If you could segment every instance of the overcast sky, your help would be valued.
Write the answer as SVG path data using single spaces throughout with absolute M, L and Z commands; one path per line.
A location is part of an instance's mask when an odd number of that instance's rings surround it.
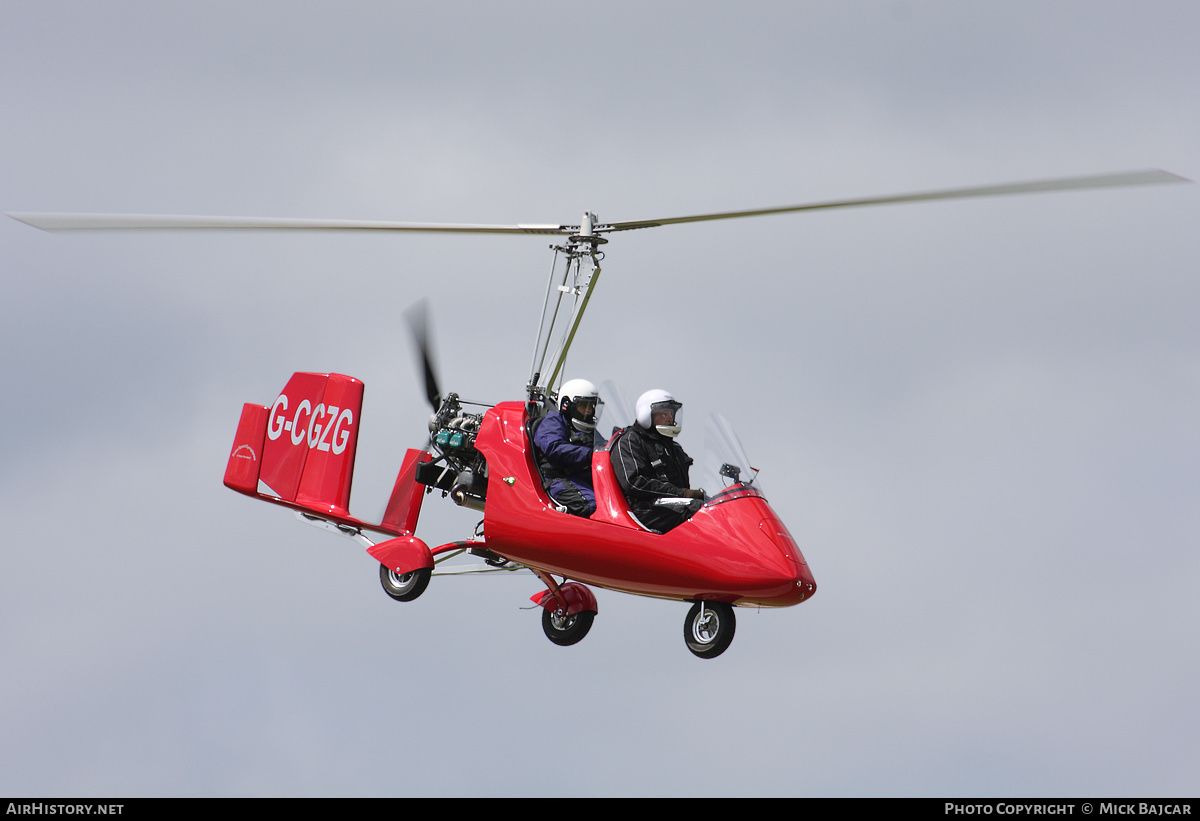
M 587 639 L 566 649 L 547 642 L 528 600 L 540 588 L 533 576 L 435 578 L 420 601 L 399 605 L 379 590 L 376 562 L 355 545 L 225 489 L 220 483 L 242 402 L 270 403 L 293 371 L 339 371 L 367 383 L 352 513 L 377 519 L 406 447 L 420 445 L 427 415 L 402 311 L 428 297 L 445 388 L 486 402 L 521 398 L 551 258 L 546 237 L 186 233 L 50 234 L 1 219 L 0 514 L 0 795 L 1196 795 L 1200 790 L 1200 614 L 1194 601 L 1200 581 L 1200 188 L 1178 185 L 860 209 L 668 227 L 613 236 L 569 376 L 617 380 L 629 395 L 664 386 L 687 406 L 682 445 L 700 452 L 704 414 L 721 411 L 739 431 L 778 512 L 800 543 L 820 587 L 813 600 L 788 610 L 742 610 L 732 648 L 712 662 L 693 658 L 681 640 L 686 605 L 598 591 L 599 615 Z M 6 0 L 0 10 L 0 210 L 167 213 L 495 223 L 638 219 L 1149 167 L 1200 178 L 1200 8 L 1193 2 L 826 2 L 734 3 L 68 2 Z M 417 534 L 432 544 L 467 536 L 476 517 L 430 497 Z

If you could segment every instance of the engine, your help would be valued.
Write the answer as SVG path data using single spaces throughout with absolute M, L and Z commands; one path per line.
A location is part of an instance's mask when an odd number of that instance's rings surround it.
M 451 392 L 443 402 L 437 413 L 431 416 L 429 426 L 431 435 L 429 448 L 436 458 L 418 467 L 416 478 L 419 483 L 427 485 L 430 492 L 435 488 L 442 490 L 443 496 L 449 495 L 456 504 L 483 511 L 487 489 L 487 466 L 484 457 L 474 446 L 484 415 L 465 412 L 457 394 Z

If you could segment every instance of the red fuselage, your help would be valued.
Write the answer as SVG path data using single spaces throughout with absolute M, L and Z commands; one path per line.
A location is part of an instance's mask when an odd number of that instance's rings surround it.
M 681 600 L 717 601 L 737 605 L 790 606 L 810 598 L 817 587 L 804 558 L 787 529 L 757 490 L 742 487 L 712 497 L 692 518 L 665 534 L 648 533 L 630 518 L 626 501 L 615 481 L 607 452 L 594 453 L 592 471 L 598 510 L 590 519 L 558 512 L 542 488 L 526 433 L 524 404 L 509 401 L 487 411 L 476 444 L 488 462 L 488 486 L 484 530 L 487 548 L 515 562 L 588 584 L 634 594 Z

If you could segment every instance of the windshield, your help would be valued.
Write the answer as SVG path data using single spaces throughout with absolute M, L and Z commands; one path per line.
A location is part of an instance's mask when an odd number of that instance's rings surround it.
M 623 429 L 634 423 L 634 405 L 617 385 L 612 380 L 603 382 L 598 390 L 599 396 L 596 411 L 597 423 L 596 427 L 595 448 L 599 450 L 605 448 L 608 441 L 617 430 Z
M 690 482 L 693 487 L 703 487 L 710 499 L 735 486 L 747 487 L 762 493 L 761 483 L 756 478 L 758 472 L 751 464 L 741 443 L 728 420 L 718 414 L 710 414 L 705 421 L 703 453 L 696 455 L 696 429 L 685 424 L 679 442 L 696 460 L 690 472 Z M 599 388 L 600 399 L 596 412 L 597 422 L 595 444 L 596 449 L 605 449 L 614 432 L 634 424 L 635 420 L 634 404 L 618 385 L 611 381 L 605 381 Z
M 761 492 L 762 488 L 756 477 L 758 472 L 751 464 L 740 441 L 729 422 L 720 414 L 710 414 L 705 421 L 705 446 L 703 456 L 693 470 L 692 484 L 702 486 L 710 498 L 733 486 L 740 485 L 752 488 Z

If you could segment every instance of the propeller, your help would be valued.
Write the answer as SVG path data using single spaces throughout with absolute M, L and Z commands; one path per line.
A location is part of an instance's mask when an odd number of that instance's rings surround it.
M 1122 173 L 1082 176 L 842 200 L 760 209 L 603 224 L 595 221 L 594 215 L 586 214 L 581 225 L 539 224 L 499 225 L 418 223 L 346 220 L 117 214 L 8 213 L 12 218 L 46 231 L 130 229 L 289 230 L 331 230 L 566 235 L 592 236 L 611 232 L 686 223 L 827 209 L 1029 193 L 1187 182 L 1191 181 L 1163 170 L 1152 169 Z
M 436 372 L 433 361 L 429 327 L 430 323 L 427 299 L 422 299 L 406 310 L 405 314 L 416 346 L 419 362 L 423 375 L 427 400 L 436 414 L 441 408 L 441 395 Z

